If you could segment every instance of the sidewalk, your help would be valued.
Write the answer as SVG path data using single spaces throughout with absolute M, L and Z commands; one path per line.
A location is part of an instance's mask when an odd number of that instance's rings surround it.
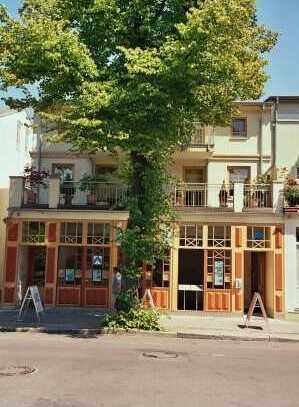
M 219 315 L 200 315 L 176 313 L 171 313 L 167 315 L 163 315 L 161 322 L 164 329 L 169 332 L 176 332 L 178 337 L 203 338 L 211 338 L 245 340 L 251 340 L 288 341 L 299 341 L 299 315 L 295 314 L 285 319 L 269 319 L 267 324 L 262 317 L 253 317 L 250 322 L 249 327 L 245 328 L 243 316 Z
M 213 339 L 249 340 L 258 341 L 294 341 L 299 342 L 299 314 L 288 314 L 285 319 L 268 319 L 268 324 L 266 324 L 263 318 L 253 317 L 248 328 L 244 328 L 244 319 L 240 316 L 233 316 L 229 314 L 208 314 L 182 313 L 179 312 L 175 313 L 163 313 L 161 317 L 162 332 L 140 332 L 136 330 L 128 332 L 134 334 L 155 335 L 159 335 L 184 338 Z M 13 331 L 23 331 L 69 334 L 82 334 L 87 335 L 106 334 L 107 330 L 101 328 L 101 322 L 106 310 L 93 308 L 59 308 L 46 309 L 39 322 L 34 313 L 29 310 L 26 314 L 22 316 L 22 321 L 17 321 L 18 313 L 18 309 L 10 309 L 0 308 L 0 332 Z M 120 330 L 118 331 L 122 333 L 127 333 Z

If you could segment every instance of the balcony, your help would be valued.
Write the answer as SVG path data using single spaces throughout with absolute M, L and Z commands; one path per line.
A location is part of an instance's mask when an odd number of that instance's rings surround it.
M 68 210 L 72 209 L 85 210 L 126 210 L 127 206 L 128 190 L 127 186 L 119 183 L 97 182 L 88 183 L 76 182 L 65 182 L 61 184 L 58 177 L 50 177 L 45 186 L 33 189 L 26 188 L 23 177 L 11 177 L 11 182 L 9 194 L 9 210 L 24 209 L 55 209 Z M 264 211 L 282 213 L 286 203 L 283 197 L 283 184 L 274 182 L 270 184 L 263 184 L 245 185 L 241 183 L 228 184 L 188 183 L 179 183 L 169 187 L 169 192 L 174 208 L 179 211 L 186 210 L 195 212 L 207 209 L 236 212 L 255 212 Z M 292 202 L 288 196 L 288 207 L 294 207 L 298 209 L 298 200 Z
M 187 159 L 202 158 L 206 158 L 210 157 L 213 153 L 214 149 L 214 137 L 215 129 L 210 126 L 203 126 L 197 122 L 193 122 L 185 126 L 187 127 L 185 131 L 189 134 L 191 133 L 190 142 L 186 145 L 183 146 L 181 152 L 177 153 L 180 159 L 189 160 Z

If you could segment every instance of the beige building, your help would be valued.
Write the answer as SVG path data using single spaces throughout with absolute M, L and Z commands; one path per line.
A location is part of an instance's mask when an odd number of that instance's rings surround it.
M 275 316 L 287 311 L 286 302 L 284 252 L 285 221 L 283 187 L 281 180 L 271 180 L 280 162 L 276 127 L 277 109 L 276 100 L 270 99 L 265 102 L 239 102 L 239 113 L 229 128 L 204 128 L 195 122 L 190 146 L 176 153 L 170 171 L 179 180 L 171 192 L 172 201 L 178 216 L 173 226 L 172 242 L 164 260 L 157 263 L 154 270 L 144 264 L 144 279 L 148 280 L 155 303 L 161 309 L 202 311 L 239 312 L 247 311 L 253 292 L 260 291 L 269 315 Z M 6 250 L 6 270 L 3 281 L 3 305 L 19 303 L 28 285 L 39 285 L 46 305 L 111 307 L 112 274 L 113 268 L 121 265 L 122 256 L 116 240 L 116 228 L 125 227 L 128 216 L 126 209 L 126 186 L 119 184 L 113 173 L 118 165 L 117 159 L 106 153 L 83 155 L 71 153 L 69 146 L 44 144 L 38 151 L 33 150 L 31 154 L 38 166 L 52 174 L 41 186 L 24 185 L 22 177 L 11 177 Z M 98 174 L 97 182 L 91 182 L 84 176 Z

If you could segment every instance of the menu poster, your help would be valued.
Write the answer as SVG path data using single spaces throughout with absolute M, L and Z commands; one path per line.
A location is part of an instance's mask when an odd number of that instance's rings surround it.
M 224 264 L 223 260 L 215 260 L 214 267 L 214 285 L 217 286 L 223 286 L 224 284 Z
M 75 270 L 73 269 L 66 269 L 65 272 L 65 281 L 68 282 L 74 282 L 75 278 Z
M 95 255 L 94 254 L 92 261 L 93 266 L 102 266 L 103 262 L 103 256 Z

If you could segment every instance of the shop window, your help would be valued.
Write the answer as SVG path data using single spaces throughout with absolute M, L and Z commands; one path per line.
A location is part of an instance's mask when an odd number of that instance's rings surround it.
M 169 287 L 170 273 L 170 250 L 167 250 L 167 252 L 164 258 L 165 259 L 158 259 L 156 262 L 155 266 L 153 267 L 152 278 L 152 283 L 153 287 Z
M 247 247 L 250 248 L 260 248 L 262 249 L 267 248 L 271 248 L 271 231 L 270 227 L 258 226 L 248 226 L 247 229 Z
M 82 223 L 61 223 L 60 240 L 61 243 L 74 244 L 81 244 L 82 242 Z
M 231 289 L 231 250 L 208 250 L 208 263 L 207 286 L 210 289 Z
M 111 232 L 110 224 L 98 223 L 100 224 L 89 223 L 88 226 L 88 230 L 87 243 L 91 245 L 96 245 L 109 244 L 111 240 L 110 234 Z
M 25 243 L 41 243 L 45 242 L 45 223 L 43 222 L 37 222 L 27 221 L 22 223 L 22 242 Z
M 181 247 L 202 247 L 203 243 L 203 234 L 202 225 L 193 224 L 191 225 L 181 225 L 180 228 L 180 243 L 179 243 Z
M 221 226 L 208 226 L 208 246 L 217 248 L 218 247 L 230 247 L 231 245 L 231 227 L 229 226 L 223 226 L 219 225 Z
M 61 286 L 73 287 L 81 285 L 82 273 L 82 248 L 78 247 L 60 247 L 59 251 L 58 272 L 58 285 Z
M 92 247 L 87 249 L 87 268 L 85 276 L 85 287 L 95 287 L 99 286 L 108 287 L 109 276 L 110 264 L 110 249 L 103 247 Z

